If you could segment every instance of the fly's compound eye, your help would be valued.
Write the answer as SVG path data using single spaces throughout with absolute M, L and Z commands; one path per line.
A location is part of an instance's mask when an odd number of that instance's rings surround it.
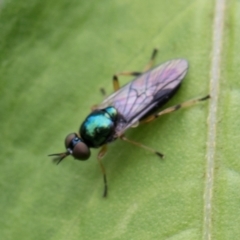
M 90 156 L 90 151 L 87 145 L 83 142 L 81 138 L 78 137 L 76 133 L 70 133 L 65 139 L 65 146 L 68 151 L 75 159 L 80 160 L 87 160 Z
M 89 149 L 87 145 L 84 143 L 80 141 L 75 145 L 75 146 L 73 150 L 73 154 L 72 152 L 73 157 L 79 160 L 87 160 L 90 156 L 91 154 Z
M 67 135 L 65 139 L 65 145 L 66 149 L 70 148 L 74 147 L 70 145 L 73 145 L 71 144 L 73 139 L 75 138 L 79 138 L 78 137 L 76 133 L 71 133 Z

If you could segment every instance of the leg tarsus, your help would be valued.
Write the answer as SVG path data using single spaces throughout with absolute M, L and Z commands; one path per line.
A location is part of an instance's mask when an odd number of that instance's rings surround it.
M 155 48 L 152 53 L 149 63 L 145 66 L 144 71 L 145 72 L 152 68 L 153 65 L 157 54 L 158 50 L 159 49 Z
M 208 95 L 204 97 L 199 99 L 199 101 L 204 101 L 211 98 L 210 94 L 208 94 Z
M 108 189 L 107 181 L 106 172 L 104 167 L 101 161 L 102 160 L 98 158 L 98 160 L 103 176 L 104 186 L 103 197 L 107 197 Z
M 106 95 L 106 92 L 104 88 L 100 88 L 100 91 L 103 96 L 106 97 L 107 93 Z
M 142 72 L 139 72 L 135 71 L 133 72 L 121 72 L 114 75 L 115 77 L 118 76 L 138 76 L 142 74 Z
M 108 188 L 106 174 L 103 175 L 104 183 L 104 188 L 103 197 L 106 198 L 108 193 Z
M 107 146 L 105 143 L 105 146 L 104 144 L 98 154 L 98 157 L 97 157 L 101 170 L 103 175 L 104 187 L 103 197 L 107 197 L 108 189 L 107 180 L 106 171 L 101 161 L 101 160 L 105 154 L 107 150 Z
M 154 60 L 155 59 L 158 52 L 158 48 L 154 48 L 151 58 L 151 60 Z

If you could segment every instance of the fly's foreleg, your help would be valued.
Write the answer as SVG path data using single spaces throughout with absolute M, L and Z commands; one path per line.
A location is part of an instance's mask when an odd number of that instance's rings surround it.
M 149 116 L 145 119 L 140 122 L 143 123 L 147 123 L 152 121 L 160 116 L 179 110 L 179 109 L 189 107 L 199 102 L 204 101 L 210 98 L 210 95 L 208 95 L 206 96 L 201 98 L 195 99 L 190 100 L 183 103 L 179 104 L 176 105 L 165 109 L 157 113 L 153 114 Z
M 104 88 L 100 88 L 100 91 L 103 97 L 105 98 L 107 94 L 106 93 L 105 89 Z M 92 106 L 91 109 L 92 112 L 96 110 L 97 108 L 98 110 L 98 104 L 97 106 L 96 104 Z
M 105 146 L 104 144 L 98 154 L 98 157 L 97 157 L 101 170 L 103 175 L 104 187 L 103 197 L 107 197 L 108 190 L 107 181 L 106 171 L 101 161 L 101 160 L 105 154 L 107 150 L 107 146 L 105 143 Z
M 106 92 L 104 88 L 100 88 L 100 91 L 103 97 L 106 97 L 107 96 Z
M 102 159 L 106 153 L 107 151 L 107 144 L 106 144 L 102 146 L 98 154 L 98 159 Z

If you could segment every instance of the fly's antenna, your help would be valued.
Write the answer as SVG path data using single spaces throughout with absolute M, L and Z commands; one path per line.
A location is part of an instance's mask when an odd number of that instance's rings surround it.
M 63 153 L 58 153 L 47 155 L 50 156 L 54 156 L 54 158 L 52 159 L 54 163 L 58 164 L 65 158 L 69 155 L 70 155 L 70 152 L 65 152 Z

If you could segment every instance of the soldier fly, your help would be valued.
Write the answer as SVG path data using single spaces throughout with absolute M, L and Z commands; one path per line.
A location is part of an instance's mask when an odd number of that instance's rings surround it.
M 90 156 L 90 148 L 101 148 L 98 154 L 98 160 L 103 174 L 104 186 L 104 191 L 103 196 L 106 197 L 108 192 L 106 172 L 101 161 L 107 150 L 107 144 L 119 138 L 122 140 L 145 149 L 163 158 L 163 154 L 153 149 L 142 144 L 128 139 L 124 136 L 125 131 L 131 127 L 136 127 L 140 123 L 145 123 L 150 122 L 162 115 L 173 112 L 181 108 L 190 106 L 198 102 L 210 99 L 210 95 L 200 98 L 187 101 L 165 109 L 156 113 L 156 110 L 164 105 L 178 90 L 188 70 L 188 62 L 184 59 L 173 59 L 157 66 L 151 69 L 158 50 L 154 49 L 150 60 L 143 72 L 122 72 L 113 76 L 113 83 L 114 93 L 109 96 L 100 104 L 93 107 L 91 112 L 80 126 L 79 133 L 70 133 L 65 139 L 66 152 L 48 155 L 54 157 L 54 161 L 58 164 L 66 157 L 71 155 L 78 160 L 87 160 Z M 135 79 L 120 88 L 118 76 L 125 75 L 135 76 Z

